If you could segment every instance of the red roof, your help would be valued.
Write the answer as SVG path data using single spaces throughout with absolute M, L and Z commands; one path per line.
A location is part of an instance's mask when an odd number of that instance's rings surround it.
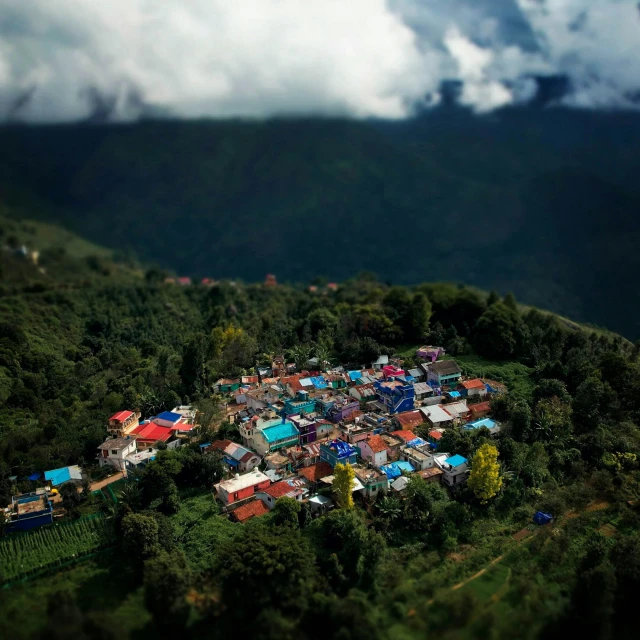
M 311 482 L 317 482 L 323 478 L 333 474 L 333 470 L 329 464 L 323 461 L 322 461 L 315 464 L 298 470 L 298 475 L 302 476 Z
M 147 424 L 141 425 L 133 431 L 138 440 L 142 440 L 150 442 L 165 441 L 169 439 L 172 435 L 172 430 L 168 427 L 160 425 L 154 422 L 152 422 Z
M 443 433 L 439 431 L 435 430 L 433 430 L 429 432 L 428 436 L 434 440 L 438 440 L 442 438 Z
M 391 435 L 396 436 L 402 439 L 406 442 L 412 440 L 416 437 L 414 433 L 412 431 L 408 430 L 399 430 L 391 433 Z
M 239 522 L 243 522 L 251 518 L 263 516 L 269 512 L 269 511 L 262 501 L 258 500 L 253 500 L 235 509 L 232 513 L 235 520 Z
M 303 390 L 303 386 L 299 383 L 300 375 L 291 375 L 293 376 L 283 377 L 279 380 L 282 385 L 289 385 L 293 391 L 298 391 Z
M 469 405 L 469 410 L 473 413 L 490 412 L 490 404 L 489 400 L 484 402 L 478 403 L 473 405 Z
M 224 451 L 233 441 L 226 439 L 224 440 L 218 440 L 211 443 L 207 450 L 220 451 Z
M 424 423 L 424 418 L 422 414 L 418 409 L 414 411 L 410 411 L 398 414 L 395 416 L 401 426 L 405 429 L 411 430 Z
M 471 380 L 461 382 L 460 384 L 467 390 L 474 389 L 485 389 L 485 383 L 480 379 L 476 378 Z
M 384 440 L 378 435 L 374 435 L 367 438 L 366 442 L 373 452 L 373 453 L 377 453 L 382 452 L 387 450 L 387 446 Z
M 192 429 L 196 426 L 190 423 L 185 423 L 179 422 L 169 429 L 173 431 L 187 432 L 192 430 Z
M 285 496 L 289 493 L 296 490 L 296 488 L 292 486 L 286 481 L 282 480 L 267 487 L 263 492 L 277 499 L 278 498 Z
M 126 411 L 121 411 L 113 415 L 109 420 L 112 421 L 124 422 L 126 419 L 133 415 L 133 411 L 128 411 L 124 410 Z

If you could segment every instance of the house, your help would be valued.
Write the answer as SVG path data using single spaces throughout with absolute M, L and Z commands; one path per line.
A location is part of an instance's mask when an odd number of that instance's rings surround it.
M 401 493 L 405 491 L 410 481 L 408 477 L 402 475 L 393 480 L 390 484 L 390 488 L 397 493 Z
M 379 467 L 387 463 L 387 449 L 386 442 L 378 435 L 370 435 L 369 437 L 358 442 L 358 446 L 360 450 L 362 458 L 369 461 L 374 467 Z
M 425 422 L 425 419 L 422 413 L 418 410 L 414 410 L 394 415 L 393 419 L 397 424 L 399 429 L 413 431 Z
M 412 368 L 407 371 L 408 375 L 412 378 L 414 382 L 420 382 L 424 381 L 426 377 L 424 372 L 422 369 L 415 367 L 417 368 Z
M 393 433 L 381 433 L 380 437 L 385 441 L 387 449 L 387 455 L 388 461 L 394 461 L 398 459 L 400 454 L 400 451 L 406 442 L 402 437 L 398 437 Z
M 22 531 L 27 531 L 53 522 L 53 508 L 46 489 L 39 489 L 35 491 L 19 495 L 13 496 L 11 502 L 4 513 L 6 532 L 10 533 Z
M 271 274 L 267 274 L 265 277 L 264 286 L 268 288 L 272 288 L 277 286 L 277 280 L 275 275 Z
M 375 499 L 380 492 L 387 493 L 388 489 L 388 479 L 385 473 L 375 469 L 361 465 L 355 465 L 354 468 L 356 478 L 358 479 L 364 488 L 363 494 L 368 498 Z
M 231 517 L 235 522 L 242 523 L 248 520 L 256 517 L 260 517 L 270 512 L 261 500 L 252 500 L 241 505 L 230 513 Z
M 151 421 L 142 421 L 130 434 L 138 440 L 138 447 L 140 448 L 145 445 L 154 445 L 158 442 L 163 442 L 167 443 L 175 434 L 172 427 L 166 426 L 166 420 L 164 424 L 159 424 L 155 420 Z
M 245 445 L 263 456 L 279 449 L 299 444 L 299 431 L 293 423 L 283 418 L 275 417 L 275 412 L 268 410 L 263 418 L 253 419 L 240 425 L 239 430 Z
M 337 373 L 333 372 L 331 373 L 325 374 L 325 378 L 331 388 L 336 389 L 343 389 L 347 388 L 347 383 L 345 379 L 345 375 L 342 373 Z
M 274 403 L 278 401 L 282 397 L 283 393 L 281 389 L 271 386 L 265 386 L 257 389 L 253 389 L 246 392 L 246 398 L 247 408 L 256 411 L 269 408 Z
M 485 383 L 479 378 L 459 382 L 458 387 L 463 397 L 482 397 L 486 396 L 488 392 Z
M 431 406 L 423 407 L 420 410 L 423 414 L 427 423 L 433 427 L 445 427 L 452 426 L 454 418 L 443 405 L 435 405 Z
M 365 440 L 377 430 L 377 426 L 375 421 L 368 421 L 362 412 L 354 412 L 348 419 L 338 426 L 342 439 L 351 444 L 356 444 L 361 441 Z
M 293 398 L 287 399 L 284 402 L 284 411 L 287 416 L 298 414 L 298 415 L 314 413 L 316 410 L 316 400 L 310 396 L 308 391 L 304 390 L 299 390 Z
M 436 462 L 443 472 L 442 481 L 447 485 L 451 487 L 460 485 L 465 482 L 469 468 L 467 459 L 460 455 L 454 455 L 439 461 L 436 457 Z
M 372 368 L 375 370 L 382 370 L 383 367 L 388 365 L 389 363 L 389 357 L 386 355 L 382 355 L 377 358 L 377 360 L 372 363 Z
M 240 379 L 226 379 L 222 378 L 224 379 L 220 379 L 214 383 L 214 391 L 222 394 L 225 393 L 231 393 L 235 391 L 240 387 L 241 383 Z
M 139 426 L 139 420 L 141 416 L 140 412 L 126 411 L 120 411 L 109 418 L 107 430 L 112 437 L 122 437 L 131 434 L 135 428 Z
M 321 443 L 320 448 L 320 460 L 328 463 L 333 469 L 337 463 L 345 464 L 356 464 L 358 455 L 358 450 L 348 443 L 341 440 L 334 440 L 326 443 Z
M 352 414 L 360 409 L 360 405 L 358 401 L 341 394 L 336 396 L 332 405 L 328 410 L 326 414 L 326 418 L 334 423 L 336 423 L 348 419 Z
M 468 423 L 463 426 L 463 429 L 468 431 L 483 428 L 487 428 L 491 433 L 491 435 L 496 435 L 500 430 L 500 425 L 492 419 L 488 418 L 483 418 Z
M 334 503 L 330 498 L 321 495 L 317 495 L 309 499 L 308 502 L 312 515 L 317 516 L 326 514 L 329 511 L 334 507 Z
M 437 449 L 439 442 L 443 435 L 443 429 L 433 429 L 429 431 L 427 439 L 432 449 Z
M 271 483 L 270 479 L 263 473 L 256 469 L 243 475 L 237 475 L 231 479 L 225 480 L 215 485 L 217 499 L 227 505 L 249 498 L 257 492 L 267 488 Z
M 404 445 L 417 437 L 413 431 L 405 430 L 392 431 L 390 435 L 401 441 Z
M 365 402 L 372 401 L 377 399 L 377 392 L 374 386 L 374 383 L 367 383 L 354 386 L 349 389 L 349 395 L 356 399 L 357 401 L 361 402 Z
M 414 393 L 416 401 L 421 401 L 434 395 L 434 389 L 425 382 L 419 382 L 414 384 Z
M 317 463 L 306 467 L 299 468 L 297 472 L 298 476 L 303 477 L 307 480 L 311 489 L 314 490 L 322 479 L 333 474 L 333 469 L 327 462 L 321 461 Z
M 282 480 L 256 492 L 256 498 L 262 501 L 269 510 L 273 509 L 277 500 L 283 497 L 289 497 L 301 503 L 308 492 L 306 485 L 306 480 L 302 478 L 291 478 L 286 480 Z
M 52 487 L 57 487 L 68 482 L 80 483 L 83 480 L 81 468 L 77 465 L 60 468 L 44 472 L 45 479 L 49 482 Z
M 456 424 L 467 421 L 471 415 L 468 407 L 465 401 L 455 401 L 457 402 L 448 403 L 442 406 L 453 418 L 453 423 Z
M 406 446 L 400 450 L 399 460 L 407 462 L 411 464 L 413 468 L 419 471 L 433 467 L 435 463 L 434 456 L 426 451 L 424 447 L 417 448 L 412 446 Z
M 474 420 L 486 417 L 491 411 L 490 401 L 485 401 L 475 404 L 469 405 L 469 410 L 471 414 L 472 419 Z
M 237 472 L 244 473 L 252 470 L 260 464 L 261 460 L 260 456 L 253 452 L 229 440 L 220 440 L 212 442 L 206 449 L 206 452 L 219 451 L 222 455 L 225 463 Z
M 445 354 L 445 350 L 441 347 L 432 346 L 423 346 L 416 350 L 416 356 L 421 359 L 427 361 L 431 362 L 435 362 L 437 359 Z
M 437 483 L 441 483 L 443 472 L 439 467 L 434 466 L 418 472 L 425 482 Z
M 392 364 L 383 367 L 382 370 L 385 379 L 391 379 L 405 376 L 405 371 L 397 366 Z
M 461 370 L 454 360 L 442 360 L 425 365 L 421 365 L 427 376 L 427 382 L 435 384 L 440 387 L 451 386 L 456 386 L 462 374 Z
M 98 453 L 97 457 L 100 468 L 109 465 L 122 472 L 126 475 L 127 469 L 126 458 L 137 452 L 137 441 L 135 437 L 127 436 L 122 437 L 109 438 L 98 447 Z
M 415 394 L 413 385 L 400 380 L 384 380 L 386 381 L 376 382 L 375 385 L 379 400 L 390 414 L 396 414 L 415 409 L 414 404 Z
M 272 373 L 273 377 L 279 377 L 286 374 L 286 369 L 285 365 L 286 363 L 285 359 L 283 355 L 275 355 L 272 362 Z
M 263 459 L 266 465 L 266 469 L 265 473 L 271 477 L 273 477 L 272 472 L 281 478 L 290 473 L 292 465 L 291 463 L 291 459 L 281 451 L 277 451 L 268 455 Z

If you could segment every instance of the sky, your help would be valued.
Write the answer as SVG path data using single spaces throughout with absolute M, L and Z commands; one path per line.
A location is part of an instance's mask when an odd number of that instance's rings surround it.
M 568 88 L 560 103 L 577 108 L 640 108 L 640 6 L 637 0 L 162 0 L 0 0 L 0 121 L 66 122 L 97 118 L 128 122 L 148 113 L 183 118 L 210 117 L 265 117 L 283 115 L 328 115 L 400 119 L 440 102 L 442 82 L 459 81 L 458 101 L 479 113 L 532 100 L 537 90 L 536 77 L 561 76 L 568 78 Z

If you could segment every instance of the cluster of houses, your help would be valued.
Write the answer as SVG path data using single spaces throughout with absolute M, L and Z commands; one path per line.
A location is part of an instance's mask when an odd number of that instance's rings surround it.
M 231 399 L 228 409 L 229 420 L 237 424 L 241 442 L 222 440 L 202 445 L 203 453 L 217 452 L 222 455 L 231 476 L 215 485 L 216 495 L 231 518 L 239 522 L 268 513 L 280 497 L 286 496 L 308 504 L 313 515 L 323 513 L 332 508 L 331 489 L 335 464 L 350 464 L 355 471 L 354 494 L 373 500 L 379 493 L 396 492 L 401 496 L 412 474 L 418 474 L 427 481 L 440 483 L 454 490 L 465 482 L 470 467 L 466 458 L 453 452 L 439 450 L 440 440 L 447 429 L 471 430 L 485 428 L 494 435 L 501 428 L 490 416 L 490 394 L 504 391 L 496 382 L 464 377 L 455 360 L 444 358 L 444 349 L 425 345 L 415 352 L 422 364 L 405 370 L 402 359 L 381 356 L 368 368 L 349 370 L 339 367 L 326 372 L 312 370 L 317 361 L 308 361 L 309 369 L 296 374 L 296 367 L 280 356 L 273 359 L 271 367 L 258 367 L 255 375 L 216 381 L 215 391 Z

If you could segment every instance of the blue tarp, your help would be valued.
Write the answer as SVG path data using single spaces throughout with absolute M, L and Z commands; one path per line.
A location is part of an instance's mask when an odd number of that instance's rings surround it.
M 350 380 L 355 381 L 361 378 L 362 378 L 362 372 L 360 371 L 349 371 L 348 374 Z
M 414 447 L 414 448 L 428 444 L 426 441 L 419 437 L 417 437 L 407 442 L 408 447 Z
M 381 467 L 381 469 L 387 476 L 388 480 L 393 480 L 401 476 L 403 472 L 407 472 L 411 473 L 415 471 L 414 467 L 408 462 L 404 461 L 396 461 L 388 464 Z
M 458 398 L 461 396 L 460 392 L 456 391 L 451 391 L 447 393 L 448 396 L 452 398 Z
M 535 513 L 533 519 L 535 523 L 541 525 L 547 524 L 554 518 L 551 514 L 544 512 L 539 511 Z
M 318 377 L 312 377 L 311 380 L 314 387 L 318 389 L 323 389 L 328 387 L 328 385 L 325 379 L 321 376 L 316 376 Z
M 234 458 L 226 457 L 225 455 L 225 460 L 229 465 L 234 466 L 234 467 L 239 465 L 239 461 L 232 459 Z
M 356 453 L 356 449 L 348 443 L 341 440 L 334 440 L 327 445 L 331 449 L 336 452 L 338 457 L 341 458 L 348 457 Z
M 495 393 L 496 391 L 496 390 L 492 388 L 489 384 L 485 383 L 485 387 L 487 391 L 491 393 Z
M 28 480 L 33 481 L 39 480 L 40 479 L 42 475 L 40 472 L 35 472 L 37 473 L 32 473 L 32 474 L 28 476 Z

